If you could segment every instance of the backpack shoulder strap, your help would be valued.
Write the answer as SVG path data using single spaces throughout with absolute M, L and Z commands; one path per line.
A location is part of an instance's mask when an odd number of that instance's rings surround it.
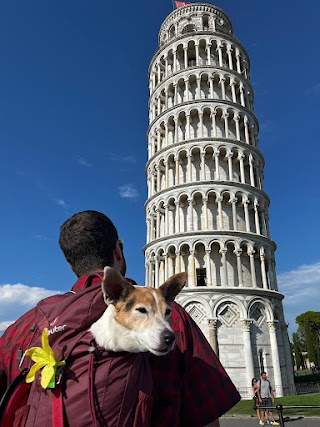
M 26 383 L 25 378 L 30 369 L 23 369 L 19 374 L 12 382 L 6 391 L 1 400 L 0 405 L 0 427 L 6 427 L 13 424 L 15 416 L 16 411 L 18 409 L 26 404 L 31 386 L 31 384 Z

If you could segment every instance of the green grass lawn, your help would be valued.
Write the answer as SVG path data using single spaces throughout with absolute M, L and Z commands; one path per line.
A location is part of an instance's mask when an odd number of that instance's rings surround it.
M 308 405 L 312 406 L 315 405 L 320 406 L 320 394 L 319 393 L 315 394 L 311 394 L 292 396 L 281 397 L 275 399 L 275 405 L 280 404 L 284 406 L 303 405 Z M 227 412 L 227 416 L 241 415 L 256 416 L 256 413 L 253 409 L 253 400 L 242 400 L 233 408 Z M 308 416 L 320 416 L 320 408 L 318 409 L 284 409 L 283 414 L 285 416 L 301 415 Z M 278 413 L 274 410 L 275 415 Z

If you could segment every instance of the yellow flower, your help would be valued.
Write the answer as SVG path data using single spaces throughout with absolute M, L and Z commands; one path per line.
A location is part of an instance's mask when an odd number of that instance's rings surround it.
M 48 335 L 48 330 L 49 329 L 45 328 L 42 333 L 41 339 L 42 347 L 33 347 L 27 350 L 25 354 L 31 358 L 35 363 L 31 368 L 26 377 L 26 382 L 29 383 L 34 381 L 36 372 L 40 369 L 42 369 L 41 376 L 41 385 L 45 390 L 54 379 L 57 367 L 60 366 L 65 365 L 65 361 L 60 361 L 60 357 L 54 354 L 52 349 L 49 344 Z

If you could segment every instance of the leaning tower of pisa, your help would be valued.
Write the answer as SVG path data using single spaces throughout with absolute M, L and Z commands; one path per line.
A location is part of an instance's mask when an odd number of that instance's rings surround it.
M 230 20 L 220 8 L 208 3 L 193 3 L 176 9 L 164 20 L 159 33 L 159 45 L 149 67 L 149 86 L 150 90 L 149 113 L 147 178 L 148 182 L 148 198 L 146 203 L 147 241 L 145 247 L 146 283 L 157 288 L 172 274 L 183 271 L 188 272 L 188 284 L 178 299 L 202 330 L 230 376 L 243 396 L 251 396 L 251 379 L 262 370 L 266 371 L 279 396 L 293 391 L 292 365 L 286 324 L 284 319 L 282 303 L 283 296 L 278 290 L 275 268 L 275 243 L 271 240 L 268 222 L 269 199 L 263 188 L 264 159 L 258 147 L 258 122 L 254 112 L 254 95 L 250 80 L 250 61 L 246 50 L 234 36 Z

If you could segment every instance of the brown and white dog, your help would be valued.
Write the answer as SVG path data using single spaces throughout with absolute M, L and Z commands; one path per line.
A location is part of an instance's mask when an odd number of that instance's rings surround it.
M 102 283 L 102 290 L 105 302 L 108 306 L 103 315 L 91 326 L 90 330 L 99 346 L 112 351 L 124 351 L 135 353 L 148 351 L 156 355 L 165 355 L 174 348 L 175 335 L 169 324 L 169 320 L 171 312 L 171 304 L 185 285 L 187 278 L 187 273 L 175 274 L 157 289 L 133 285 L 114 269 L 110 267 L 105 267 Z

